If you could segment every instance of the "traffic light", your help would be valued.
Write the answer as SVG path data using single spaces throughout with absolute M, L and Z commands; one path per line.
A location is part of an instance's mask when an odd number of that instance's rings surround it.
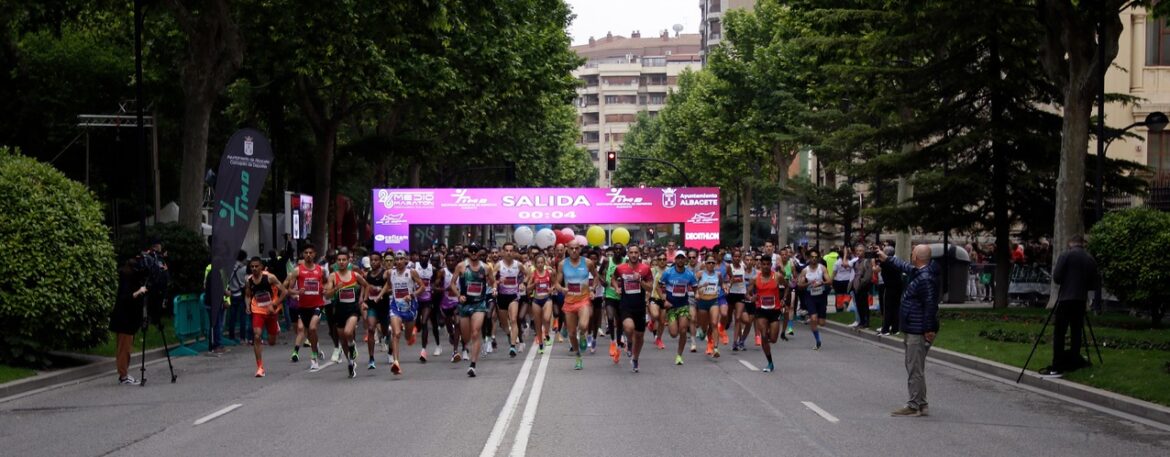
M 616 171 L 616 151 L 609 151 L 607 154 L 607 171 Z

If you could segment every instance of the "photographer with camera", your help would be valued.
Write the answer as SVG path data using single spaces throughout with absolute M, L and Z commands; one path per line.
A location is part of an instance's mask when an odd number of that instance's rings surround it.
M 144 256 L 138 255 L 125 261 L 118 271 L 118 289 L 114 306 L 111 315 L 109 330 L 116 334 L 116 349 L 115 358 L 119 384 L 128 385 L 138 385 L 139 381 L 128 374 L 134 335 L 143 328 L 143 297 L 153 292 L 148 287 L 149 272 L 144 263 Z
M 148 291 L 146 298 L 146 305 L 151 324 L 159 324 L 170 278 L 166 252 L 163 249 L 162 240 L 153 237 L 150 241 L 150 247 L 140 255 L 141 259 L 141 266 L 145 269 L 147 276 L 146 284 Z
M 928 404 L 926 400 L 925 361 L 927 353 L 939 329 L 938 313 L 940 297 L 937 280 L 940 267 L 931 260 L 932 254 L 929 245 L 921 244 L 913 247 L 910 263 L 889 255 L 885 251 L 877 250 L 876 255 L 883 269 L 895 269 L 906 275 L 905 288 L 902 296 L 900 314 L 901 328 L 905 335 L 905 364 L 908 375 L 909 399 L 905 406 L 892 412 L 891 415 L 897 417 L 915 417 L 928 415 Z

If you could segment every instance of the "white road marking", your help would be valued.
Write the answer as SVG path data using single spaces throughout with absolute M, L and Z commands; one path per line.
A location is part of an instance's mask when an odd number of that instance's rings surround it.
M 526 449 L 531 431 L 535 420 L 535 416 L 552 351 L 546 351 L 542 358 L 530 391 L 521 420 L 518 426 L 518 428 L 511 452 L 511 457 L 524 457 L 526 453 Z
M 749 362 L 745 360 L 739 358 L 739 362 L 750 370 L 755 371 L 760 371 L 759 368 L 758 368 Z
M 805 401 L 801 403 L 806 406 L 806 407 L 819 415 L 828 421 L 832 423 L 838 423 L 839 419 L 829 413 L 812 402 Z
M 193 425 L 198 426 L 222 416 L 242 406 L 242 404 L 233 404 L 194 421 Z
M 481 452 L 481 457 L 494 457 L 502 442 L 504 435 L 517 408 L 520 397 L 527 382 L 535 357 L 536 351 L 529 351 L 525 361 L 499 414 L 491 432 Z

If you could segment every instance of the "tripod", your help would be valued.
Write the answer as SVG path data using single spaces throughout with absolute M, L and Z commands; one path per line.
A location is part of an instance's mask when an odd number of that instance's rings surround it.
M 140 382 L 140 386 L 146 386 L 145 366 L 146 356 L 146 341 L 149 329 L 152 322 L 149 302 L 154 298 L 147 296 L 143 302 L 142 344 L 141 349 Z M 173 367 L 169 353 L 169 348 L 166 341 L 165 332 L 160 319 L 154 323 L 162 339 L 164 352 L 166 356 L 171 376 L 171 382 L 175 383 L 177 379 Z
M 1058 301 L 1052 309 L 1046 319 L 1045 322 L 1036 338 L 1030 353 L 1017 379 L 1017 384 L 1021 381 L 1023 376 L 1030 361 L 1034 355 L 1046 329 L 1055 314 L 1062 303 Z M 1096 347 L 1099 363 L 1103 364 L 1103 359 L 1100 352 L 1100 347 L 1095 336 L 1089 317 L 1089 313 L 1085 312 L 1082 330 L 1083 331 L 1087 328 L 1088 334 L 1092 340 L 1092 345 Z M 1087 357 L 1091 362 L 1092 354 L 1089 348 L 1089 339 L 1082 337 L 1083 345 Z M 1080 348 L 1076 348 L 1079 356 Z

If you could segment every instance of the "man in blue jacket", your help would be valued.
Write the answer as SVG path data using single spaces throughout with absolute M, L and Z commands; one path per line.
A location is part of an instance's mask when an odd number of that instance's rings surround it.
M 902 295 L 900 314 L 900 326 L 905 335 L 905 364 L 908 375 L 909 400 L 905 406 L 892 412 L 891 416 L 900 417 L 909 416 L 914 417 L 928 415 L 927 391 L 924 372 L 926 355 L 939 329 L 938 314 L 939 295 L 937 282 L 939 267 L 931 259 L 931 248 L 926 245 L 918 245 L 913 248 L 910 262 L 888 256 L 882 249 L 876 252 L 882 268 L 893 268 L 905 274 L 905 288 Z

